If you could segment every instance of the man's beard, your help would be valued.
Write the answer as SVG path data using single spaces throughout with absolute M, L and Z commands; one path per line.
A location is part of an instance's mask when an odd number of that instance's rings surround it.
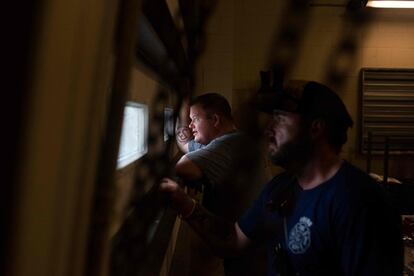
M 297 170 L 302 168 L 307 162 L 313 154 L 314 148 L 314 144 L 310 137 L 306 135 L 298 135 L 295 139 L 288 142 L 280 146 L 276 152 L 269 152 L 269 157 L 272 163 L 283 168 L 287 170 Z

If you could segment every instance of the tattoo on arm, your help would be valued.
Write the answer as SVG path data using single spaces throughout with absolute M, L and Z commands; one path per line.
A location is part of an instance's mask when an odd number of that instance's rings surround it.
M 183 144 L 184 144 L 190 141 L 192 137 L 191 131 L 189 127 L 187 126 L 178 126 L 176 130 L 176 138 L 178 143 Z

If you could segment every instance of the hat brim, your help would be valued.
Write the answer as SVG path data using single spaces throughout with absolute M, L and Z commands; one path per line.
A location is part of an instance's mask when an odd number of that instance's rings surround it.
M 270 114 L 277 110 L 291 112 L 298 112 L 298 103 L 290 98 L 285 96 L 284 94 L 278 93 L 258 93 L 255 98 L 255 106 L 258 111 Z

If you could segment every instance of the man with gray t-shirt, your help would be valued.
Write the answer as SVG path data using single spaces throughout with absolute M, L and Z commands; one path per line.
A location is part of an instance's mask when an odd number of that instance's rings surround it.
M 249 141 L 249 137 L 236 129 L 231 113 L 230 105 L 224 97 L 215 93 L 208 93 L 197 97 L 188 105 L 184 104 L 180 118 L 180 124 L 177 128 L 176 135 L 178 147 L 185 153 L 176 164 L 176 173 L 183 181 L 187 185 L 191 187 L 203 187 L 203 197 L 202 204 L 213 213 L 219 216 L 236 222 L 250 204 L 261 189 L 256 183 L 263 183 L 257 179 L 261 176 L 259 172 L 259 162 L 257 144 Z M 242 259 L 225 259 L 224 266 L 226 275 L 257 275 L 257 271 L 250 271 L 253 256 L 249 256 L 249 261 Z
M 205 146 L 193 140 L 189 142 L 188 147 L 189 151 L 185 156 L 189 161 L 194 163 L 203 173 L 202 178 L 197 182 L 203 184 L 203 205 L 212 212 L 232 220 L 237 220 L 243 212 L 250 204 L 255 194 L 254 190 L 259 188 L 252 185 L 252 178 L 258 177 L 255 174 L 256 168 L 252 167 L 252 162 L 255 158 L 251 145 L 247 136 L 237 130 L 235 130 L 214 139 Z M 232 204 L 229 204 L 229 199 L 231 199 Z

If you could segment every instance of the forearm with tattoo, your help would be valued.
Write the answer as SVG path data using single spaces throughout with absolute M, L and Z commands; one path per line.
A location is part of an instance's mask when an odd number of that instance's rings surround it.
M 190 128 L 187 126 L 178 126 L 176 130 L 176 139 L 178 143 L 183 144 L 187 143 L 191 140 L 192 136 L 192 134 Z
M 192 214 L 186 220 L 187 222 L 194 230 L 207 244 L 218 255 L 224 257 L 234 256 L 238 254 L 238 251 L 236 239 L 237 239 L 234 224 L 225 220 L 209 212 L 203 207 L 199 204 L 196 204 L 195 208 Z

